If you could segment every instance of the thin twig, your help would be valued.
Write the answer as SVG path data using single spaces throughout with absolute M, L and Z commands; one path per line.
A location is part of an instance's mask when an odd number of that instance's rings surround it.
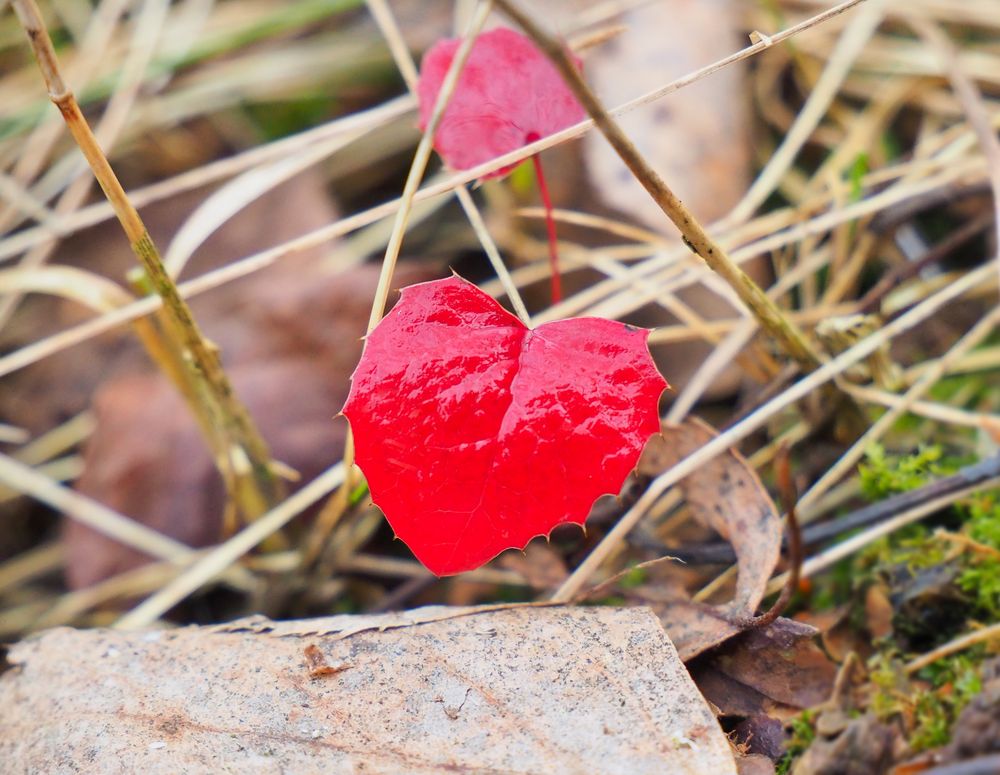
M 141 219 L 125 193 L 81 111 L 75 97 L 63 80 L 52 43 L 34 0 L 13 0 L 13 7 L 30 40 L 51 100 L 62 113 L 67 127 L 89 164 L 116 214 L 143 269 L 163 303 L 164 317 L 171 343 L 179 350 L 182 365 L 166 367 L 169 375 L 183 381 L 178 385 L 200 419 L 232 497 L 246 519 L 252 520 L 283 496 L 283 485 L 271 469 L 268 448 L 245 408 L 236 397 L 220 362 L 217 349 L 204 338 L 190 311 L 164 267 L 158 252 Z M 167 353 L 161 352 L 157 360 L 162 365 L 167 363 Z M 221 449 L 215 434 L 223 434 Z
M 564 602 L 572 599 L 617 545 L 667 489 L 766 423 L 768 419 L 812 392 L 892 339 L 933 314 L 943 306 L 972 289 L 993 272 L 993 266 L 984 266 L 970 272 L 928 298 L 877 332 L 862 340 L 793 385 L 740 422 L 728 429 L 660 475 L 579 566 L 554 595 L 553 600 Z
M 606 110 L 599 99 L 582 78 L 570 55 L 559 41 L 551 36 L 509 0 L 495 0 L 497 6 L 521 26 L 556 66 L 567 84 L 622 160 L 662 210 L 680 231 L 685 242 L 709 267 L 722 276 L 759 321 L 761 325 L 805 371 L 812 371 L 820 365 L 821 359 L 796 325 L 787 318 L 756 283 L 731 259 L 726 251 L 709 234 L 653 168 Z

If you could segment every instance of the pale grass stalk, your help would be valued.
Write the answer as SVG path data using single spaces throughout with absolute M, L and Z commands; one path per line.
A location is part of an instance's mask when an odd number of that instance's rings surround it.
M 1000 419 L 995 415 L 961 409 L 936 402 L 920 401 L 907 402 L 906 397 L 880 389 L 847 384 L 843 387 L 860 401 L 871 403 L 890 408 L 906 406 L 906 411 L 923 418 L 947 424 L 980 429 L 992 426 L 1000 427 Z
M 209 237 L 225 225 L 229 220 L 268 192 L 328 158 L 362 136 L 360 132 L 338 135 L 328 140 L 313 144 L 280 160 L 255 167 L 234 178 L 205 198 L 176 231 L 163 256 L 163 263 L 169 275 L 176 281 L 193 255 Z
M 672 422 L 681 422 L 696 404 L 722 371 L 726 369 L 749 343 L 757 329 L 756 321 L 752 318 L 744 317 L 734 323 L 734 327 L 722 344 L 717 346 L 691 377 L 684 389 L 671 406 L 667 418 Z M 772 299 L 776 300 L 793 288 L 804 278 L 828 263 L 830 253 L 826 250 L 817 250 L 812 252 L 808 260 L 799 262 L 793 270 L 781 274 L 779 280 L 767 292 Z M 829 307 L 812 308 L 813 315 L 830 316 Z M 798 314 L 789 313 L 793 320 L 798 321 Z
M 39 475 L 57 483 L 73 481 L 79 477 L 83 471 L 83 457 L 75 454 L 47 461 L 34 467 L 34 471 Z M 0 484 L 0 504 L 19 498 L 23 494 L 18 491 Z
M 165 304 L 163 319 L 170 337 L 158 344 L 152 331 L 143 340 L 159 364 L 174 380 L 191 405 L 205 433 L 230 494 L 245 519 L 252 519 L 281 497 L 283 486 L 271 470 L 268 449 L 245 408 L 238 400 L 221 365 L 217 350 L 203 337 L 189 309 L 165 270 L 157 250 L 136 210 L 127 197 L 84 117 L 74 96 L 63 81 L 53 46 L 34 0 L 13 0 L 13 6 L 30 40 L 51 100 L 63 115 L 66 124 L 112 205 L 135 253 L 154 288 Z M 171 358 L 171 349 L 176 349 L 180 364 Z
M 912 524 L 972 494 L 1000 486 L 1000 478 L 995 478 L 918 505 L 841 542 L 806 560 L 802 565 L 801 578 L 813 576 L 831 567 L 841 560 L 869 545 L 877 539 L 890 534 L 907 525 Z M 770 595 L 781 589 L 786 579 L 787 574 L 783 573 L 770 580 L 767 591 Z
M 654 246 L 665 246 L 671 244 L 663 235 L 630 223 L 611 218 L 578 211 L 555 208 L 552 212 L 552 217 L 558 222 L 586 227 Z M 546 215 L 545 208 L 531 206 L 518 208 L 513 211 L 514 216 L 536 219 L 544 219 Z
M 337 570 L 342 573 L 355 573 L 393 578 L 409 578 L 432 577 L 431 573 L 420 563 L 410 560 L 367 554 L 354 553 L 338 563 Z M 517 586 L 530 586 L 521 574 L 513 571 L 486 566 L 462 574 L 461 579 L 463 583 L 476 583 Z
M 118 309 L 133 301 L 134 297 L 117 284 L 98 274 L 71 266 L 61 265 L 28 267 L 20 266 L 16 268 L 0 270 L 0 294 L 10 294 L 39 293 L 57 296 L 83 305 L 99 313 L 103 313 Z
M 991 347 L 978 350 L 959 359 L 957 363 L 953 364 L 950 374 L 972 373 L 1000 368 L 1000 347 Z M 934 365 L 928 361 L 923 363 L 915 364 L 906 370 L 905 376 L 908 381 L 912 381 L 927 369 Z
M 611 552 L 666 490 L 710 460 L 722 453 L 764 425 L 769 419 L 814 391 L 849 367 L 865 358 L 888 341 L 928 318 L 950 302 L 966 293 L 994 271 L 992 266 L 984 266 L 970 272 L 820 367 L 694 452 L 655 479 L 637 501 L 622 517 L 553 596 L 552 600 L 564 602 L 573 599 Z
M 11 444 L 24 444 L 30 437 L 28 431 L 20 427 L 11 425 L 6 423 L 0 423 L 0 443 Z
M 799 151 L 815 130 L 857 58 L 883 19 L 885 0 L 868 0 L 845 28 L 819 79 L 780 145 L 742 199 L 724 220 L 724 224 L 734 224 L 748 219 L 775 189 L 790 168 Z
M 9 559 L 0 564 L 0 596 L 12 589 L 29 583 L 37 579 L 53 574 L 64 566 L 65 550 L 63 544 L 59 541 L 54 541 L 36 546 Z
M 84 411 L 26 443 L 13 453 L 12 457 L 22 463 L 29 465 L 36 465 L 53 458 L 73 448 L 87 438 L 95 429 L 95 421 L 91 412 Z
M 56 216 L 43 201 L 37 198 L 16 180 L 5 173 L 0 173 L 0 197 L 8 201 L 10 207 L 17 210 L 20 216 L 33 218 L 46 228 L 51 229 L 51 223 Z
M 386 0 L 365 0 L 369 11 L 374 19 L 388 46 L 393 59 L 410 93 L 415 96 L 419 80 L 419 75 L 416 65 L 401 33 L 393 13 Z
M 680 298 L 672 293 L 660 294 L 650 294 L 647 300 L 646 294 L 647 288 L 637 284 L 632 289 L 636 304 L 640 306 L 647 301 L 656 301 L 663 309 L 677 317 L 679 321 L 694 331 L 696 335 L 710 342 L 716 342 L 719 337 L 708 331 L 705 319 Z M 621 278 L 628 283 L 628 271 L 618 261 L 603 258 L 601 251 L 581 251 L 589 255 L 589 259 L 581 259 L 581 263 L 588 263 L 608 276 Z M 603 317 L 618 317 L 615 315 L 609 315 L 601 310 L 595 310 L 595 315 Z M 572 252 L 562 251 L 568 257 L 572 256 Z
M 530 317 L 518 290 L 501 258 L 499 251 L 487 228 L 484 220 L 466 186 L 462 185 L 455 188 L 456 196 L 501 283 L 516 314 L 526 326 L 530 326 Z M 394 61 L 410 92 L 416 99 L 419 80 L 419 75 L 416 64 L 407 46 L 394 16 L 386 0 L 366 0 L 367 5 L 388 45 Z
M 152 557 L 174 561 L 185 558 L 191 551 L 190 547 L 136 522 L 87 497 L 57 484 L 31 467 L 17 461 L 6 455 L 0 454 L 0 482 L 11 489 L 29 496 L 104 535 Z
M 916 32 L 936 50 L 941 59 L 956 96 L 963 108 L 989 166 L 989 175 L 993 194 L 994 214 L 994 226 L 997 244 L 1000 245 L 1000 143 L 993 129 L 991 119 L 979 89 L 963 68 L 957 52 L 948 37 L 937 24 L 921 16 L 913 16 L 906 19 Z M 996 257 L 998 274 L 1000 280 L 1000 250 Z
M 905 673 L 911 674 L 928 666 L 939 660 L 968 649 L 981 643 L 988 643 L 992 641 L 1000 641 L 1000 621 L 965 634 L 954 639 L 912 660 L 905 665 Z
M 182 564 L 163 562 L 152 563 L 123 572 L 82 589 L 76 590 L 63 595 L 33 623 L 31 629 L 35 631 L 53 627 L 72 625 L 83 615 L 94 609 L 116 601 L 126 600 L 151 594 L 175 577 L 179 568 L 187 567 L 200 556 L 206 554 L 203 550 L 193 554 Z M 260 589 L 262 582 L 251 574 L 245 572 L 235 573 L 229 572 L 225 581 L 233 588 L 245 593 L 252 593 Z
M 720 373 L 730 367 L 739 355 L 747 346 L 755 333 L 756 326 L 749 326 L 744 324 L 736 328 L 719 344 L 714 348 L 690 378 L 684 388 L 671 405 L 666 418 L 670 423 L 681 423 L 701 398 L 704 393 L 715 381 Z
M 216 548 L 210 550 L 190 567 L 118 620 L 114 626 L 119 629 L 133 629 L 148 626 L 192 593 L 219 576 L 233 565 L 238 559 L 281 529 L 303 511 L 344 483 L 344 463 L 338 463 L 324 472 L 251 524 Z
M 821 476 L 799 500 L 801 508 L 807 508 L 848 472 L 863 456 L 869 447 L 884 435 L 900 417 L 908 411 L 909 407 L 946 374 L 950 365 L 979 344 L 994 331 L 1000 319 L 1000 307 L 995 307 L 982 318 L 927 370 L 917 380 L 905 393 L 898 404 L 890 408 L 840 457 L 836 463 Z
M 492 237 L 489 233 L 481 214 L 466 186 L 461 186 L 455 189 L 455 193 L 495 272 L 517 316 L 525 326 L 531 326 L 531 319 L 523 300 L 506 266 Z

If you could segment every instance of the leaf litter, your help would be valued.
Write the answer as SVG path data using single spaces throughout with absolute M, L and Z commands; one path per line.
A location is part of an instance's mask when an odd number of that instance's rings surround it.
M 782 522 L 773 501 L 754 470 L 738 452 L 729 449 L 681 481 L 679 487 L 694 519 L 731 542 L 737 557 L 737 579 L 733 599 L 725 606 L 711 606 L 680 597 L 669 602 L 662 610 L 662 617 L 683 658 L 687 660 L 721 643 L 746 628 L 756 613 L 780 555 L 782 540 Z M 697 450 L 717 434 L 710 426 L 695 417 L 680 424 L 663 422 L 660 435 L 649 442 L 638 465 L 638 473 L 652 479 Z
M 772 163 L 766 162 L 763 178 L 775 193 L 765 212 L 735 227 L 722 223 L 718 228 L 725 241 L 752 256 L 762 256 L 777 269 L 778 285 L 771 292 L 787 306 L 787 314 L 808 328 L 816 321 L 852 313 L 858 304 L 876 307 L 889 320 L 937 291 L 985 269 L 981 261 L 992 256 L 992 247 L 978 243 L 992 223 L 981 153 L 963 141 L 952 143 L 966 128 L 962 126 L 963 107 L 942 79 L 933 78 L 935 57 L 926 41 L 907 36 L 908 10 L 894 7 L 892 24 L 876 30 L 852 63 L 847 56 L 860 28 L 853 20 L 859 8 L 813 31 L 803 44 L 769 46 L 774 25 L 770 9 L 747 9 L 735 29 L 764 29 L 768 34 L 754 36 L 769 48 L 755 59 L 750 85 L 732 97 L 733 102 L 751 94 L 761 120 L 754 133 L 754 145 L 766 160 L 773 145 L 795 154 L 800 146 L 807 149 L 785 175 L 775 175 Z M 821 629 L 829 652 L 838 660 L 850 661 L 850 651 L 861 643 L 867 647 L 864 657 L 887 658 L 895 666 L 891 672 L 876 665 L 856 672 L 845 701 L 811 718 L 806 713 L 790 722 L 795 750 L 801 752 L 808 732 L 817 745 L 831 743 L 835 756 L 800 763 L 795 771 L 843 771 L 852 762 L 886 762 L 879 730 L 894 728 L 922 751 L 901 752 L 898 737 L 891 742 L 893 762 L 910 757 L 910 770 L 935 766 L 944 774 L 955 763 L 988 767 L 990 752 L 969 743 L 996 738 L 988 734 L 991 712 L 989 704 L 974 701 L 974 675 L 983 683 L 979 694 L 989 697 L 986 654 L 995 641 L 994 615 L 987 614 L 992 600 L 986 592 L 997 577 L 989 553 L 998 547 L 989 529 L 992 506 L 982 505 L 974 519 L 967 516 L 968 499 L 951 506 L 958 496 L 932 513 L 933 524 L 945 532 L 921 535 L 912 527 L 896 532 L 879 549 L 886 568 L 899 567 L 890 577 L 873 581 L 865 556 L 851 562 L 853 578 L 844 583 L 844 564 L 821 576 L 811 577 L 801 586 L 798 608 L 838 611 L 828 619 L 809 617 Z M 349 514 L 335 536 L 339 554 L 351 558 L 365 546 L 363 573 L 341 566 L 332 580 L 317 577 L 316 584 L 327 589 L 328 600 L 347 599 L 357 606 L 449 599 L 459 587 L 467 600 L 502 599 L 521 594 L 544 595 L 564 574 L 557 572 L 549 579 L 546 574 L 523 572 L 518 583 L 517 559 L 530 566 L 532 559 L 510 553 L 478 576 L 474 573 L 455 581 L 424 583 L 428 578 L 416 564 L 399 561 L 387 535 L 373 531 L 377 521 L 364 507 L 364 492 L 351 494 L 361 507 Z M 678 290 L 685 292 L 684 282 L 677 283 L 671 250 L 660 245 L 616 245 L 606 250 L 595 241 L 574 236 L 567 228 L 562 237 L 570 243 L 572 272 L 600 272 L 600 291 L 572 303 L 589 315 L 596 299 L 601 313 L 638 324 L 653 325 L 647 313 L 661 314 Z M 990 414 L 997 411 L 996 399 L 975 385 L 989 382 L 996 363 L 995 343 L 989 342 L 962 363 L 966 371 L 946 379 L 961 382 L 956 392 L 934 390 L 911 406 L 912 412 L 885 436 L 887 448 L 904 456 L 926 440 L 943 441 L 949 453 L 985 458 L 995 453 L 995 437 L 990 447 Z M 717 700 L 734 699 L 722 725 L 737 724 L 732 730 L 739 745 L 766 753 L 766 762 L 756 754 L 741 759 L 741 770 L 752 760 L 758 765 L 768 765 L 774 757 L 774 717 L 760 712 L 761 707 L 781 718 L 795 708 L 780 672 L 770 687 L 753 674 L 753 659 L 741 660 L 745 640 L 769 634 L 770 627 L 734 636 L 688 663 L 696 670 L 703 663 L 715 665 L 710 672 L 727 682 Z M 946 342 L 959 335 L 993 298 L 995 275 L 989 276 L 989 286 L 980 284 L 972 294 L 944 309 L 912 336 L 900 337 L 888 351 L 904 369 L 904 384 L 947 349 Z M 12 586 L 2 586 L 5 632 L 23 633 L 31 629 L 31 611 L 44 610 L 53 598 L 49 581 L 60 562 L 49 546 L 44 545 L 2 564 L 0 576 Z M 191 94 L 168 94 L 164 101 L 156 92 L 163 84 L 203 86 L 212 80 L 215 70 L 206 67 L 196 57 L 187 64 L 181 78 L 162 78 L 140 96 L 141 131 L 156 148 L 178 147 L 173 130 L 181 101 L 173 97 L 186 98 L 181 114 L 204 113 L 214 123 L 213 111 L 228 104 L 223 96 L 220 103 L 206 105 L 205 96 L 191 101 Z M 964 68 L 984 86 L 986 103 L 993 109 L 989 66 L 993 53 L 988 47 L 999 21 L 981 4 L 945 4 L 930 1 L 920 13 L 945 25 L 950 33 L 974 28 L 975 34 L 961 37 L 962 53 L 954 66 Z M 937 585 L 954 604 L 951 609 L 970 612 L 932 633 L 925 625 L 911 631 L 913 612 L 941 606 L 932 597 L 911 595 L 926 576 L 921 567 L 912 579 L 903 572 L 908 564 L 932 562 L 940 555 L 960 569 L 960 601 L 950 581 Z M 767 434 L 773 439 L 780 429 L 794 439 L 809 479 L 823 471 L 839 451 L 821 428 L 808 427 L 808 417 L 794 410 L 770 427 Z M 720 321 L 706 321 L 712 311 L 696 307 L 696 317 L 675 306 L 682 318 L 654 331 L 653 341 L 676 344 L 701 340 L 715 344 L 730 331 L 739 333 L 747 322 L 725 311 Z M 310 46 L 328 35 L 328 22 L 307 14 L 306 21 L 285 21 L 282 30 L 296 33 L 265 45 L 279 51 L 285 39 L 287 51 L 306 64 L 310 78 L 337 79 L 336 63 L 310 55 Z M 621 595 L 627 602 L 641 602 L 636 593 L 670 592 L 690 604 L 690 592 L 706 582 L 705 572 L 688 567 L 665 568 L 643 570 L 647 581 L 636 588 L 634 578 L 626 576 Z M 555 557 L 559 569 L 570 570 L 581 562 L 589 549 L 613 523 L 616 512 L 607 499 L 587 536 L 557 531 L 543 553 Z M 496 232 L 504 254 L 519 262 L 534 261 L 533 246 L 523 240 L 519 224 L 510 220 L 503 197 L 509 189 L 489 188 L 499 184 L 486 182 L 482 193 L 489 198 L 488 221 Z M 374 133 L 360 141 L 346 166 L 364 170 L 365 178 L 390 179 L 381 165 L 369 163 L 407 146 L 396 139 L 373 151 L 385 138 Z M 253 100 L 280 92 L 281 103 L 295 104 L 284 80 L 273 86 L 271 79 L 248 79 L 235 73 L 234 86 L 255 111 Z M 821 503 L 813 516 L 820 516 L 819 527 L 838 527 L 821 519 L 845 505 L 854 506 L 856 478 L 849 477 Z M 444 716 L 461 718 L 473 697 L 459 687 L 432 697 Z M 263 555 L 246 559 L 254 574 L 278 585 L 285 579 L 262 568 L 288 568 L 288 554 Z M 909 649 L 920 648 L 930 635 L 939 645 L 926 655 L 930 662 L 913 668 L 911 681 L 897 683 L 886 678 L 892 672 L 903 675 L 905 666 L 915 664 Z M 209 56 L 208 64 L 243 64 L 262 54 L 259 46 L 239 44 L 224 57 Z M 901 397 L 873 387 L 852 392 L 870 406 L 896 406 Z M 77 624 L 112 621 L 122 607 L 118 604 L 75 618 Z M 872 298 L 853 301 L 880 272 L 883 278 L 898 278 Z M 710 380 L 714 398 L 729 402 L 739 381 Z M 48 228 L 34 225 L 3 242 L 4 256 L 12 256 L 12 246 Z M 670 381 L 685 385 L 683 367 L 701 371 L 701 356 L 688 365 L 671 362 Z M 219 4 L 212 14 L 220 28 L 238 30 L 249 20 L 225 21 L 226 4 Z M 677 145 L 697 170 L 701 137 Z M 10 144 L 10 126 L 3 125 L 4 158 L 19 158 L 22 148 Z M 400 18 L 420 18 L 426 8 L 414 12 L 409 1 L 392 3 Z M 755 451 L 754 463 L 766 471 L 767 450 L 754 440 L 743 448 Z M 423 50 L 441 29 L 413 44 L 413 27 L 403 25 L 411 50 Z M 542 276 L 531 264 L 515 275 L 522 287 Z M 779 7 L 794 22 L 804 10 L 803 4 L 779 2 Z M 24 89 L 5 89 L 17 111 L 24 107 Z M 581 188 L 572 168 L 559 176 L 558 185 Z M 873 699 L 862 697 L 872 681 L 884 681 L 885 691 Z M 908 599 L 907 616 L 897 617 L 891 607 L 898 595 Z M 707 616 L 728 617 L 730 605 L 704 607 Z M 654 534 L 666 526 L 652 513 L 643 528 Z M 204 129 L 187 125 L 178 128 L 184 138 L 204 136 Z M 54 222 L 71 232 L 79 222 L 74 214 L 64 220 L 60 214 Z M 689 526 L 676 538 L 700 541 L 707 537 Z M 44 387 L 64 382 L 57 368 L 50 378 L 37 383 Z M 754 599 L 751 586 L 736 591 L 734 601 L 742 595 L 744 604 Z M 793 652 L 812 639 L 806 630 L 789 648 Z M 14 396 L 30 409 L 36 390 Z M 638 542 L 627 547 L 629 559 L 646 551 Z M 955 242 L 949 232 L 957 226 L 955 234 L 968 232 L 974 239 Z M 858 630 L 860 600 L 866 601 L 864 629 Z M 432 241 L 424 253 L 440 258 L 443 251 Z M 488 575 L 503 561 L 515 572 Z M 935 553 L 933 535 L 939 535 L 947 551 Z M 219 124 L 235 138 L 231 115 Z M 121 53 L 114 46 L 107 52 L 111 67 Z M 254 23 L 265 5 L 245 12 Z M 652 115 L 651 108 L 631 113 L 637 120 Z M 760 343 L 753 343 L 755 356 L 769 356 Z M 167 741 L 157 738 L 150 745 L 163 752 Z M 249 339 L 266 338 L 269 329 L 262 327 Z M 552 25 L 557 29 L 573 29 L 572 13 L 569 22 Z M 699 212 L 724 198 L 708 196 L 709 205 L 694 208 Z M 653 580 L 664 580 L 663 590 L 649 590 Z M 78 37 L 68 33 L 66 46 L 78 46 Z M 35 333 L 29 324 L 23 343 L 32 342 Z M 40 423 L 32 433 L 49 430 L 51 422 Z M 714 115 L 717 119 L 731 112 L 723 105 Z M 695 61 L 679 69 L 692 71 L 703 62 Z M 282 113 L 272 102 L 262 112 Z M 760 379 L 750 368 L 743 369 L 749 379 Z M 18 532 L 14 528 L 3 535 L 4 543 Z M 337 46 L 324 45 L 313 50 L 340 50 Z M 335 27 L 354 23 L 337 17 Z M 722 37 L 711 24 L 714 42 Z M 695 51 L 706 50 L 691 37 Z M 726 663 L 712 661 L 721 654 L 727 657 Z M 841 66 L 839 81 L 831 77 L 836 69 Z M 17 415 L 3 420 L 18 425 Z M 784 627 L 788 621 L 779 619 L 773 626 Z M 837 538 L 834 531 L 819 543 Z M 421 253 L 407 236 L 414 254 Z M 824 670 L 817 668 L 817 687 Z M 92 365 L 103 365 L 103 359 L 92 359 Z M 909 78 L 920 88 L 905 86 Z M 824 159 L 817 170 L 812 161 Z M 836 632 L 826 628 L 834 620 Z M 953 730 L 952 743 L 944 742 Z M 144 390 L 149 383 L 135 382 Z M 893 654 L 890 648 L 908 650 Z M 737 709 L 734 697 L 744 703 Z M 664 533 L 669 543 L 676 537 Z M 559 152 L 573 152 L 566 145 Z M 602 193 L 600 179 L 594 185 Z M 686 181 L 677 180 L 680 191 Z M 579 206 L 586 214 L 592 208 Z

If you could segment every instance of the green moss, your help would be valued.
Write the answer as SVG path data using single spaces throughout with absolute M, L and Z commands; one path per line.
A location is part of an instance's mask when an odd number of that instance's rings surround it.
M 970 549 L 963 556 L 965 566 L 958 578 L 958 586 L 971 597 L 975 604 L 977 617 L 992 621 L 1000 621 L 1000 557 Z M 975 496 L 966 507 L 968 515 L 964 531 L 969 538 L 986 548 L 1000 551 L 1000 506 L 997 490 Z
M 776 765 L 776 775 L 787 775 L 796 759 L 804 753 L 815 739 L 815 727 L 816 711 L 807 710 L 789 721 L 790 736 L 786 744 L 786 752 Z
M 945 745 L 950 741 L 954 724 L 962 710 L 981 690 L 980 664 L 986 651 L 980 648 L 938 661 L 917 672 L 918 682 L 911 681 L 906 674 L 898 651 L 890 644 L 883 644 L 883 650 L 869 661 L 870 679 L 875 690 L 870 699 L 870 708 L 882 721 L 899 720 L 907 733 L 907 740 L 914 753 Z
M 624 589 L 634 589 L 642 585 L 647 581 L 648 576 L 647 569 L 635 567 L 628 571 L 619 581 L 619 586 Z
M 959 587 L 972 597 L 976 609 L 982 613 L 982 617 L 994 621 L 1000 621 L 1000 560 L 992 558 L 985 558 L 973 562 L 971 566 L 963 571 L 958 579 Z
M 864 176 L 870 171 L 870 158 L 868 152 L 862 152 L 857 155 L 848 171 L 848 180 L 850 184 L 850 201 L 859 201 L 862 197 L 864 192 L 862 183 Z
M 859 466 L 862 491 L 867 499 L 875 501 L 922 486 L 932 479 L 955 472 L 955 466 L 945 461 L 942 448 L 936 445 L 921 447 L 916 453 L 906 456 L 889 456 L 881 445 L 873 444 L 867 451 L 866 462 Z
M 967 654 L 940 661 L 919 672 L 920 677 L 930 681 L 933 688 L 916 692 L 914 702 L 914 728 L 909 740 L 911 746 L 916 752 L 945 745 L 950 741 L 952 728 L 960 712 L 981 690 L 981 680 L 978 665 L 974 664 L 973 657 Z

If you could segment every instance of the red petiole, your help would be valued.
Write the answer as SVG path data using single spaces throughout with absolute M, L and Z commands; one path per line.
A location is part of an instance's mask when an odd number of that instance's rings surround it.
M 540 156 L 536 154 L 531 157 L 535 170 L 539 188 L 545 211 L 551 272 L 551 295 L 552 305 L 560 302 L 562 297 L 561 286 L 561 280 L 558 262 L 557 237 L 552 203 L 544 174 Z M 529 135 L 528 142 L 533 142 L 537 137 L 533 139 Z

